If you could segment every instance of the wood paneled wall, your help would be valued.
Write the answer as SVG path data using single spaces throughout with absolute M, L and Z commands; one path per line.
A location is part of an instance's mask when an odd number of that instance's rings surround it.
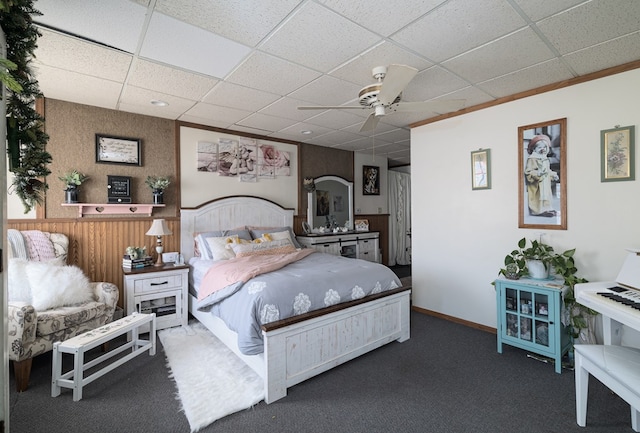
M 104 281 L 112 283 L 119 287 L 120 292 L 119 307 L 124 305 L 122 257 L 127 246 L 146 246 L 151 255 L 156 258 L 155 248 L 156 238 L 145 234 L 151 226 L 153 218 L 117 219 L 94 219 L 86 217 L 79 219 L 8 220 L 7 228 L 22 230 L 39 230 L 66 234 L 70 239 L 68 262 L 81 268 L 92 281 Z M 173 234 L 163 237 L 164 252 L 179 251 L 180 241 L 180 221 L 178 217 L 165 218 L 169 227 Z

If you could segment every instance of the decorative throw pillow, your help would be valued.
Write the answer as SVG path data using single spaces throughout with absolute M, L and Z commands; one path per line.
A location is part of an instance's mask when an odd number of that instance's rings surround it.
M 290 242 L 298 249 L 302 247 L 297 240 L 291 228 L 292 227 L 249 227 L 251 235 L 253 239 L 257 239 L 261 237 L 266 233 L 274 234 L 275 233 L 279 233 L 285 231 L 288 233 Z
M 232 249 L 227 248 L 227 246 L 233 244 L 235 240 L 239 239 L 237 235 L 232 236 L 214 237 L 209 237 L 205 239 L 207 247 L 211 255 L 210 260 L 227 260 L 235 257 L 234 253 Z
M 26 272 L 26 266 L 29 262 L 25 259 L 17 258 L 10 258 L 8 261 L 8 300 L 14 302 L 19 301 L 31 304 L 32 300 L 31 289 Z
M 236 257 L 242 257 L 258 255 L 267 255 L 291 253 L 296 251 L 296 249 L 289 240 L 283 239 L 282 240 L 264 241 L 259 243 L 241 244 L 232 244 L 231 248 L 233 249 Z
M 209 260 L 213 260 L 212 254 L 207 245 L 206 238 L 213 237 L 224 237 L 237 235 L 239 239 L 243 239 L 249 241 L 253 240 L 252 239 L 251 235 L 247 229 L 235 229 L 231 230 L 222 230 L 194 233 L 194 256 Z
M 26 272 L 27 278 L 31 287 L 32 305 L 36 310 L 40 311 L 68 305 L 86 302 L 94 300 L 94 295 L 88 278 L 86 277 L 81 269 L 75 266 L 61 266 L 45 262 L 29 262 L 26 266 Z

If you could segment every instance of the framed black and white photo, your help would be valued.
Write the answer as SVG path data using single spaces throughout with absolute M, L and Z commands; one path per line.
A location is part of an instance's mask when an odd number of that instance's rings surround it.
M 141 139 L 118 137 L 96 134 L 96 163 L 103 163 L 122 164 L 142 166 L 141 155 Z
M 554 229 L 567 230 L 566 133 L 567 118 L 563 118 L 524 126 L 518 128 L 519 202 L 519 228 L 525 228 Z
M 380 195 L 380 171 L 379 167 L 375 166 L 371 166 L 365 165 L 363 168 L 363 195 Z

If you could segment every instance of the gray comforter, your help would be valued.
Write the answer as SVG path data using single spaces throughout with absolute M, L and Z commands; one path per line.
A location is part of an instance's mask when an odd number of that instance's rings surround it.
M 261 325 L 340 303 L 362 298 L 369 295 L 400 287 L 401 283 L 395 274 L 386 266 L 368 261 L 348 258 L 322 253 L 314 253 L 304 258 L 275 271 L 257 276 L 245 283 L 234 284 L 216 293 L 216 296 L 207 298 L 207 302 L 198 305 L 199 310 L 208 310 L 223 319 L 229 328 L 238 334 L 238 342 L 241 352 L 248 355 L 263 353 Z

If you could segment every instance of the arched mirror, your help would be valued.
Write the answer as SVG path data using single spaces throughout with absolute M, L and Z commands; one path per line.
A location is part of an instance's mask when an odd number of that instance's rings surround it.
M 308 199 L 307 222 L 311 229 L 316 229 L 320 227 L 332 229 L 338 227 L 346 227 L 350 230 L 353 230 L 353 183 L 337 176 L 322 176 L 315 179 L 315 190 L 308 193 Z

